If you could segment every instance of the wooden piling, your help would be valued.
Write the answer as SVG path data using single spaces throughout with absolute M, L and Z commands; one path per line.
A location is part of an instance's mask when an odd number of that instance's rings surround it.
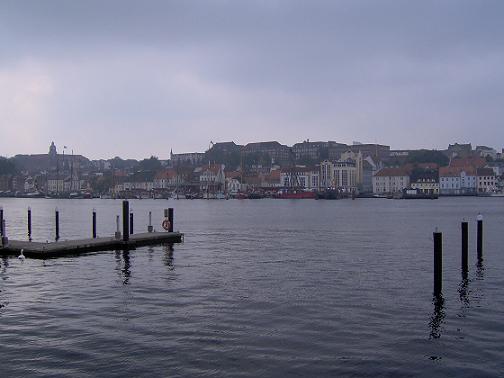
M 477 256 L 478 260 L 482 260 L 483 258 L 483 216 L 480 214 L 478 214 L 477 219 Z
M 468 270 L 468 222 L 464 220 L 461 224 L 461 233 L 462 238 L 461 243 L 462 241 L 461 267 L 463 272 L 467 272 Z
M 149 211 L 148 218 L 149 218 L 148 231 L 150 233 L 154 232 L 153 231 L 152 220 L 152 213 L 153 212 Z
M 124 200 L 122 204 L 122 208 L 123 212 L 122 216 L 123 220 L 123 233 L 122 238 L 123 236 L 123 241 L 125 242 L 129 241 L 129 203 L 127 200 Z
M 132 211 L 130 214 L 129 223 L 130 221 L 130 234 L 132 235 L 134 232 L 134 216 Z
M 33 240 L 32 239 L 32 214 L 31 209 L 32 208 L 28 207 L 27 213 L 27 217 L 28 235 L 29 241 Z
M 5 219 L 2 219 L 2 221 L 0 225 L 0 229 L 2 233 L 2 235 L 0 239 L 1 240 L 1 244 L 4 248 L 5 247 L 8 245 L 8 239 L 6 229 L 6 223 Z
M 59 211 L 57 207 L 55 210 L 55 241 L 58 241 L 60 238 L 59 219 Z
M 437 231 L 433 232 L 434 244 L 434 295 L 437 296 L 441 294 L 442 290 L 442 233 Z
M 121 239 L 120 226 L 120 218 L 118 214 L 116 217 L 116 226 L 115 239 Z
M 170 223 L 170 226 L 168 232 L 173 232 L 174 228 L 174 210 L 173 208 L 169 208 L 168 211 L 168 219 Z
M 93 209 L 92 216 L 92 235 L 93 239 L 96 239 L 97 237 L 97 216 L 96 211 L 97 210 Z
M 3 222 L 4 218 L 3 207 L 0 206 L 0 236 L 3 236 Z

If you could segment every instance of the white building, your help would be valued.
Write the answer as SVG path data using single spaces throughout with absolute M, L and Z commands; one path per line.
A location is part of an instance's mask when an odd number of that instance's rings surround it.
M 383 168 L 374 175 L 373 180 L 373 193 L 378 194 L 390 194 L 394 193 L 401 192 L 410 186 L 410 178 L 409 173 L 406 169 L 402 168 Z
M 301 188 L 311 190 L 318 190 L 320 183 L 320 174 L 319 169 L 313 167 L 298 166 L 291 168 L 283 169 L 280 173 L 280 182 L 283 187 L 290 188 Z
M 497 191 L 497 183 L 496 178 L 494 172 L 492 168 L 478 168 L 477 171 L 477 193 L 491 193 Z
M 440 194 L 445 195 L 457 195 L 472 194 L 476 193 L 477 187 L 477 181 L 476 170 L 471 167 L 441 167 L 439 170 L 439 178 Z
M 199 174 L 200 190 L 205 191 L 220 191 L 224 190 L 225 182 L 224 164 L 208 164 L 210 165 L 201 167 L 201 171 Z

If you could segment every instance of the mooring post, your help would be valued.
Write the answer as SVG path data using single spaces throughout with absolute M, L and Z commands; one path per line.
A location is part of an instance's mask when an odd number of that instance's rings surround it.
M 123 202 L 123 233 L 122 237 L 124 242 L 128 242 L 129 240 L 129 203 L 126 199 Z
M 434 295 L 437 296 L 441 294 L 442 288 L 442 233 L 437 231 L 437 230 L 433 233 L 434 243 Z
M 6 223 L 5 219 L 2 219 L 2 221 L 0 225 L 0 229 L 2 233 L 1 240 L 1 245 L 4 247 L 8 246 L 8 239 L 6 229 Z
M 57 207 L 56 206 L 55 213 L 55 241 L 58 241 L 60 237 L 59 228 L 59 211 Z
M 170 225 L 168 232 L 173 232 L 174 228 L 174 210 L 173 208 L 169 208 L 168 211 L 168 218 Z
M 149 211 L 149 217 L 148 232 L 151 233 L 153 232 L 152 219 L 152 213 L 153 212 Z
M 116 217 L 116 228 L 115 237 L 116 239 L 120 239 L 121 238 L 120 227 L 120 218 L 118 214 Z
M 480 212 L 477 217 L 477 256 L 478 260 L 482 260 L 483 258 L 483 217 Z
M 129 221 L 130 223 L 130 234 L 133 234 L 134 232 L 134 217 L 133 212 L 131 209 Z
M 461 224 L 462 240 L 462 244 L 461 267 L 463 272 L 467 272 L 468 270 L 468 222 L 464 220 L 463 220 Z
M 32 216 L 31 207 L 28 207 L 27 215 L 28 231 L 28 235 L 29 241 L 32 241 Z
M 0 206 L 0 235 L 3 236 L 3 218 L 4 220 L 3 208 L 4 207 Z
M 97 218 L 96 211 L 97 210 L 93 209 L 92 214 L 92 236 L 94 240 L 97 236 L 96 226 L 97 224 Z

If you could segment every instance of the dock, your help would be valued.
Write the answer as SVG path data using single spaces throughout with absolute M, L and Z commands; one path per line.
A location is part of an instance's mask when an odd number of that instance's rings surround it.
M 65 240 L 54 242 L 37 242 L 9 240 L 7 246 L 0 247 L 0 256 L 7 256 L 12 255 L 18 256 L 22 250 L 26 257 L 42 259 L 67 255 L 77 255 L 90 252 L 99 251 L 115 250 L 134 249 L 140 246 L 179 243 L 183 241 L 184 234 L 177 232 L 147 232 L 130 235 L 129 240 L 125 242 L 122 238 L 108 237 L 104 237 L 74 240 Z

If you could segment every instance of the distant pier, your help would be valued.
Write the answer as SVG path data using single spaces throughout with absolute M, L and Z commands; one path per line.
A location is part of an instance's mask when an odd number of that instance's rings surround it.
M 152 213 L 149 211 L 149 223 L 147 228 L 148 232 L 133 234 L 133 214 L 130 210 L 128 201 L 123 201 L 122 211 L 123 215 L 123 233 L 120 232 L 120 217 L 116 216 L 116 231 L 114 236 L 104 237 L 97 237 L 96 220 L 97 215 L 94 208 L 92 214 L 92 238 L 73 240 L 60 240 L 59 209 L 55 211 L 55 242 L 32 242 L 31 208 L 28 208 L 28 241 L 10 240 L 7 236 L 3 211 L 0 206 L 0 256 L 13 255 L 22 255 L 34 258 L 46 258 L 67 255 L 76 255 L 94 251 L 134 249 L 139 246 L 178 243 L 183 242 L 184 234 L 173 230 L 174 218 L 174 213 L 172 208 L 164 210 L 165 218 L 162 224 L 165 232 L 154 232 L 152 224 Z
M 68 240 L 48 243 L 10 240 L 5 248 L 0 247 L 0 255 L 19 255 L 22 249 L 25 257 L 38 258 L 45 258 L 80 254 L 96 251 L 128 249 L 134 249 L 140 246 L 170 243 L 180 243 L 183 239 L 183 234 L 178 232 L 154 232 L 150 233 L 142 233 L 130 235 L 128 242 L 114 237 L 104 237 L 74 240 Z

